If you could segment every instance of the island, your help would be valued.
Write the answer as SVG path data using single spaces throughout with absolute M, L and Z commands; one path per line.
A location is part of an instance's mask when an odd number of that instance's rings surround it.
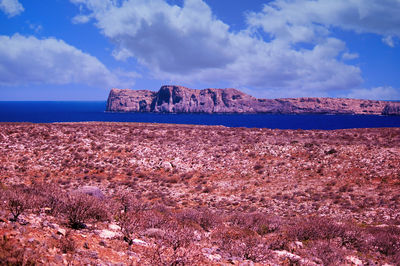
M 295 98 L 267 99 L 259 99 L 233 88 L 219 89 L 211 88 L 199 90 L 173 85 L 165 85 L 160 88 L 158 92 L 147 90 L 111 89 L 107 102 L 106 112 L 143 112 L 166 113 L 248 113 L 292 114 L 331 114 L 400 115 L 400 102 L 338 98 L 307 97 Z

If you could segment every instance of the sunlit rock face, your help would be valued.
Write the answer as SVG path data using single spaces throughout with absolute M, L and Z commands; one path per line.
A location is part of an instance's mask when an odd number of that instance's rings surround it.
M 360 114 L 383 115 L 400 115 L 400 103 L 396 102 L 335 98 L 303 98 L 267 99 L 258 99 L 233 88 L 219 89 L 210 88 L 201 90 L 187 88 L 182 86 L 169 85 L 162 86 L 158 92 L 146 90 L 112 89 L 110 92 L 107 103 L 107 111 L 116 112 L 144 112 L 167 113 L 265 113 L 298 114 Z

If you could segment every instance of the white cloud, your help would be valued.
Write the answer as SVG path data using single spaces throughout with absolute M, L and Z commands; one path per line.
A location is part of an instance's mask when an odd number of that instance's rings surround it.
M 395 43 L 392 36 L 386 36 L 382 38 L 382 41 L 389 46 L 393 48 L 395 45 Z
M 346 52 L 342 54 L 342 59 L 345 60 L 350 60 L 354 59 L 359 58 L 359 54 L 355 53 L 350 53 Z
M 109 70 L 96 58 L 77 49 L 61 40 L 51 38 L 45 39 L 38 39 L 32 36 L 27 37 L 17 34 L 10 36 L 0 36 L 0 85 L 52 84 L 84 84 L 103 88 L 117 86 L 123 86 L 125 87 L 133 85 L 133 78 L 126 73 L 120 72 L 114 73 Z
M 81 15 L 77 15 L 72 18 L 72 22 L 75 24 L 83 24 L 89 22 L 89 20 L 92 18 L 89 16 Z
M 355 89 L 345 96 L 351 98 L 365 99 L 380 100 L 400 100 L 400 90 L 389 86 L 385 87 L 378 87 L 370 89 Z
M 18 0 L 0 0 L 0 8 L 4 13 L 8 15 L 8 17 L 13 17 L 23 12 L 24 10 L 24 9 L 21 3 L 18 2 Z
M 359 86 L 362 81 L 360 68 L 339 61 L 340 55 L 347 50 L 344 42 L 328 36 L 329 31 L 323 27 L 310 29 L 307 24 L 292 28 L 268 42 L 256 37 L 255 26 L 248 30 L 236 33 L 231 32 L 228 25 L 217 19 L 207 4 L 200 0 L 185 0 L 183 7 L 169 4 L 162 0 L 130 0 L 126 1 L 96 0 L 70 0 L 82 8 L 80 16 L 93 17 L 99 30 L 115 44 L 114 57 L 118 60 L 126 60 L 133 57 L 150 70 L 154 77 L 188 84 L 199 82 L 210 84 L 224 82 L 236 87 L 249 87 L 285 91 L 289 94 L 297 91 L 323 91 L 347 89 Z M 286 39 L 291 38 L 297 41 L 309 42 L 313 40 L 311 49 L 295 49 Z M 254 96 L 262 92 L 253 91 Z
M 265 5 L 262 12 L 248 14 L 248 24 L 254 27 L 262 27 L 264 31 L 278 38 L 285 39 L 291 42 L 297 42 L 313 40 L 315 41 L 322 36 L 329 34 L 330 27 L 339 27 L 345 30 L 350 30 L 359 33 L 372 33 L 384 36 L 383 41 L 389 45 L 393 45 L 392 38 L 400 36 L 400 0 L 369 0 L 365 1 L 359 0 L 316 0 L 312 1 L 308 0 L 275 0 Z

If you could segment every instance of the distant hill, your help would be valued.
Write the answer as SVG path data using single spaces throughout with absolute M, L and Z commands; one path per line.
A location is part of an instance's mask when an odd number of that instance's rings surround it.
M 396 102 L 339 98 L 312 98 L 308 97 L 296 98 L 268 99 L 258 99 L 233 88 L 221 89 L 216 89 L 212 88 L 200 90 L 187 88 L 181 86 L 167 85 L 161 87 L 158 92 L 146 90 L 114 89 L 111 90 L 108 98 L 106 111 L 115 112 L 143 112 L 166 113 L 260 113 L 283 114 L 355 114 L 378 115 L 400 115 L 400 102 Z

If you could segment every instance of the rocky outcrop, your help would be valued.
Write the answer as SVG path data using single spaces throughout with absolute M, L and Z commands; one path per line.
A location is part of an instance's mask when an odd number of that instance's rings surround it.
M 400 113 L 400 105 L 399 103 L 395 104 L 391 103 L 390 104 L 386 104 L 386 105 L 382 112 L 383 115 L 399 115 Z
M 202 89 L 204 90 L 191 89 L 180 86 L 162 86 L 158 92 L 155 92 L 146 90 L 112 89 L 109 95 L 107 103 L 107 111 L 116 112 L 145 112 L 168 113 L 265 113 L 288 114 L 361 114 L 384 115 L 400 115 L 400 102 L 391 102 L 366 100 L 335 98 L 303 98 L 267 99 L 258 99 L 233 88 L 221 89 Z

